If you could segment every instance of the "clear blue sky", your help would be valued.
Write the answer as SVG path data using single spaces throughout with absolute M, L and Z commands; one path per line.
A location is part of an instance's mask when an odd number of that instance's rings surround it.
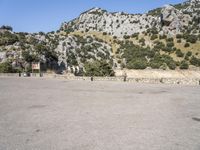
M 0 0 L 0 25 L 9 25 L 13 27 L 14 31 L 21 32 L 35 32 L 42 31 L 46 32 L 58 30 L 61 24 L 61 23 L 65 21 L 69 21 L 74 18 L 78 16 L 82 12 L 87 10 L 93 7 L 99 7 L 107 10 L 111 12 L 122 11 L 129 13 L 141 13 L 146 12 L 154 8 L 160 7 L 166 4 L 174 4 L 179 3 L 185 0 Z

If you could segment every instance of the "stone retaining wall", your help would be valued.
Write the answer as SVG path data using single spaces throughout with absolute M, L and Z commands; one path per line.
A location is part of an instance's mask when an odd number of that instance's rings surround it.
M 19 74 L 17 73 L 0 73 L 0 77 L 19 77 Z
M 139 83 L 144 83 L 161 84 L 172 84 L 189 85 L 200 85 L 200 78 L 188 79 L 190 78 L 159 78 L 161 79 L 157 78 L 128 78 L 127 77 L 126 82 Z M 124 82 L 124 77 L 94 77 L 94 81 L 119 81 Z M 84 80 L 89 81 L 92 79 L 89 77 L 66 77 L 62 76 L 66 79 L 71 80 Z
M 189 85 L 200 85 L 200 78 L 128 78 L 127 77 L 126 82 L 139 83 L 143 83 L 160 84 L 172 84 Z M 75 76 L 63 75 L 51 74 L 47 73 L 43 73 L 42 76 L 42 77 L 47 78 L 54 78 L 70 80 L 80 80 L 91 81 L 91 77 L 81 77 Z M 124 82 L 124 77 L 93 77 L 94 81 L 117 81 Z M 7 77 L 19 77 L 19 74 L 17 73 L 0 73 L 0 77 L 6 76 Z M 40 77 L 40 74 L 36 73 L 37 74 L 31 74 L 31 77 Z

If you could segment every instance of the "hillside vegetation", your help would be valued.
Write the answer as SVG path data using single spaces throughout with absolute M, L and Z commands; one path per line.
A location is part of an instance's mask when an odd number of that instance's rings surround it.
M 31 71 L 31 64 L 34 62 L 40 62 L 42 67 L 42 71 L 67 72 L 71 72 L 77 75 L 84 75 L 89 76 L 93 75 L 100 76 L 110 76 L 114 75 L 114 70 L 119 69 L 161 69 L 165 70 L 186 69 L 199 69 L 200 65 L 200 0 L 191 0 L 180 4 L 174 5 L 170 5 L 152 10 L 145 14 L 128 14 L 123 12 L 113 13 L 108 12 L 99 8 L 94 8 L 83 13 L 77 18 L 69 22 L 64 22 L 59 30 L 46 33 L 41 32 L 37 33 L 17 33 L 13 31 L 12 27 L 3 25 L 0 29 L 0 72 L 14 72 Z

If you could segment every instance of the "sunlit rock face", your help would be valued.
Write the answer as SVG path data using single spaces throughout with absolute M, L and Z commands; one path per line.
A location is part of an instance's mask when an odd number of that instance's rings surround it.
M 108 12 L 99 8 L 95 8 L 83 13 L 77 18 L 71 22 L 66 23 L 62 23 L 61 30 L 73 30 L 88 31 L 92 31 L 105 32 L 113 36 L 122 37 L 125 35 L 131 35 L 135 33 L 140 33 L 154 26 L 158 26 L 159 17 L 155 16 L 151 16 L 147 14 L 128 14 L 123 12 L 111 13 Z

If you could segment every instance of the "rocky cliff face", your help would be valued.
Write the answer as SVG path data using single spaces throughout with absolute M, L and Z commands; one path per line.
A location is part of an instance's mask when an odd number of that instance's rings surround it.
M 60 40 L 58 45 L 56 49 L 54 50 L 60 54 L 59 57 L 58 62 L 59 64 L 63 64 L 65 68 L 69 70 L 69 67 L 72 66 L 78 66 L 81 68 L 83 68 L 86 61 L 91 61 L 96 59 L 99 60 L 104 59 L 109 62 L 112 62 L 112 53 L 113 55 L 112 49 L 110 45 L 92 36 L 86 36 L 70 35 Z
M 138 32 L 142 32 L 149 28 L 156 26 L 159 26 L 158 21 L 158 17 L 151 16 L 147 14 L 139 14 L 135 15 L 127 14 L 122 12 L 116 13 L 110 13 L 106 11 L 99 8 L 94 8 L 82 14 L 79 17 L 72 21 L 67 23 L 63 23 L 61 27 L 61 30 L 66 31 L 77 31 L 77 30 L 86 32 L 91 31 L 105 32 L 110 35 L 119 37 L 123 37 L 125 35 L 131 35 Z
M 162 9 L 161 14 L 161 18 L 160 16 L 161 20 L 162 28 L 161 32 L 163 32 L 165 34 L 172 35 L 172 36 L 177 34 L 180 33 L 183 28 L 183 26 L 188 26 L 189 21 L 191 21 L 191 17 L 187 14 L 182 13 L 181 11 L 170 5 L 167 5 Z
M 92 31 L 105 32 L 113 36 L 122 37 L 125 35 L 131 35 L 135 33 L 141 33 L 151 28 L 156 27 L 163 35 L 163 31 L 165 34 L 174 35 L 180 33 L 184 26 L 187 26 L 194 16 L 198 15 L 199 7 L 199 0 L 192 0 L 184 3 L 173 6 L 171 5 L 167 5 L 159 9 L 160 11 L 156 15 L 152 15 L 152 13 L 140 14 L 128 14 L 121 12 L 115 13 L 111 13 L 106 11 L 99 8 L 94 8 L 81 14 L 79 17 L 70 22 L 66 22 L 62 24 L 61 29 L 62 30 L 67 32 L 78 31 L 76 30 L 85 32 Z M 157 10 L 152 10 L 155 11 Z

